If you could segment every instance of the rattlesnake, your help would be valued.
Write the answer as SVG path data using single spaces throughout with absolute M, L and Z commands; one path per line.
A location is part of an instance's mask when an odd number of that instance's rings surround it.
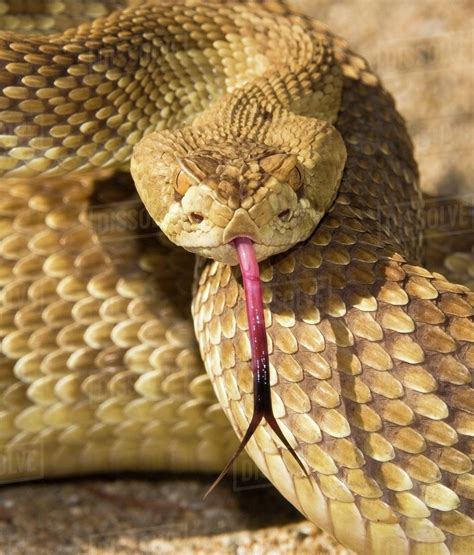
M 250 347 L 241 278 L 233 249 L 226 243 L 246 233 L 254 242 L 261 269 L 270 355 L 273 410 L 285 438 L 289 440 L 309 477 L 265 425 L 259 426 L 247 447 L 252 459 L 285 496 L 311 520 L 357 552 L 431 553 L 468 552 L 472 545 L 469 503 L 473 497 L 469 437 L 472 433 L 470 374 L 473 364 L 473 294 L 416 264 L 420 257 L 423 208 L 410 139 L 391 99 L 365 61 L 317 22 L 289 13 L 283 3 L 240 5 L 187 1 L 134 7 L 50 37 L 23 37 L 6 32 L 1 35 L 2 174 L 0 267 L 2 328 L 0 437 L 4 480 L 125 469 L 220 470 L 237 445 L 220 407 L 242 437 L 252 416 L 253 394 Z M 193 322 L 189 315 L 194 258 L 161 238 L 123 175 L 107 170 L 127 163 L 135 145 L 132 172 L 146 209 L 171 240 L 216 261 L 198 260 L 194 271 Z M 201 368 L 200 355 L 212 379 L 218 403 Z

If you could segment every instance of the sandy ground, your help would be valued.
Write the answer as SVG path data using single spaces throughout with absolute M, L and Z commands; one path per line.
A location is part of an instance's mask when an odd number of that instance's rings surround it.
M 307 522 L 268 485 L 235 485 L 230 478 L 205 502 L 201 499 L 212 478 L 208 477 L 158 475 L 141 477 L 114 477 L 4 486 L 0 491 L 0 553 L 13 554 L 158 554 L 175 553 L 190 554 L 225 553 L 243 555 L 278 554 L 349 553 Z M 474 9 L 471 0 L 366 0 L 300 1 L 296 3 L 342 35 L 376 67 L 386 86 L 394 95 L 414 138 L 424 190 L 441 194 L 455 193 L 472 199 L 474 195 L 472 176 L 474 167 L 473 145 Z

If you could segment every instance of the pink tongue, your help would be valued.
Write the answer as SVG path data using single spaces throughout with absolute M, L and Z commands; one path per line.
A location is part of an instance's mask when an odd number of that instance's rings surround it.
M 250 239 L 243 237 L 234 240 L 240 265 L 245 293 L 248 325 L 251 347 L 252 361 L 252 365 L 254 377 L 254 388 L 257 377 L 257 382 L 265 381 L 269 388 L 269 370 L 268 349 L 264 316 L 263 303 L 263 298 L 258 264 L 252 242 Z M 259 394 L 258 388 L 254 390 L 254 394 Z
M 274 432 L 293 456 L 306 475 L 308 476 L 306 469 L 282 432 L 273 414 L 271 396 L 268 349 L 263 306 L 263 299 L 258 262 L 257 262 L 252 241 L 244 237 L 239 237 L 232 242 L 236 248 L 240 266 L 245 294 L 248 324 L 251 347 L 254 393 L 254 412 L 248 428 L 238 448 L 224 469 L 206 493 L 205 498 L 215 488 L 227 472 L 248 442 L 262 420 L 265 419 Z

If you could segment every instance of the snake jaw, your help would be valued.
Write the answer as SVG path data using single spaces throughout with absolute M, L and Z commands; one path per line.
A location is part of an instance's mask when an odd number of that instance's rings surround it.
M 309 477 L 308 472 L 293 448 L 284 435 L 273 413 L 270 382 L 270 370 L 267 339 L 263 307 L 263 299 L 259 268 L 252 239 L 244 236 L 234 238 L 232 243 L 236 250 L 241 270 L 244 288 L 251 349 L 254 392 L 254 408 L 251 421 L 240 444 L 221 473 L 205 494 L 204 499 L 208 496 L 220 482 L 243 450 L 261 422 L 265 420 L 283 444 L 287 448 L 307 477 Z

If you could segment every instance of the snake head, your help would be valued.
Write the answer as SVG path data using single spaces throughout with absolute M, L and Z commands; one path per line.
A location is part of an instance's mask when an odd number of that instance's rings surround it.
M 149 213 L 170 240 L 189 251 L 231 265 L 239 263 L 232 241 L 238 237 L 247 237 L 252 240 L 258 262 L 286 250 L 308 238 L 335 198 L 345 161 L 345 147 L 335 127 L 325 122 L 321 122 L 313 138 L 312 159 L 295 147 L 277 146 L 259 141 L 226 136 L 211 136 L 193 127 L 172 132 L 159 132 L 149 135 L 135 148 L 131 168 L 137 189 Z

